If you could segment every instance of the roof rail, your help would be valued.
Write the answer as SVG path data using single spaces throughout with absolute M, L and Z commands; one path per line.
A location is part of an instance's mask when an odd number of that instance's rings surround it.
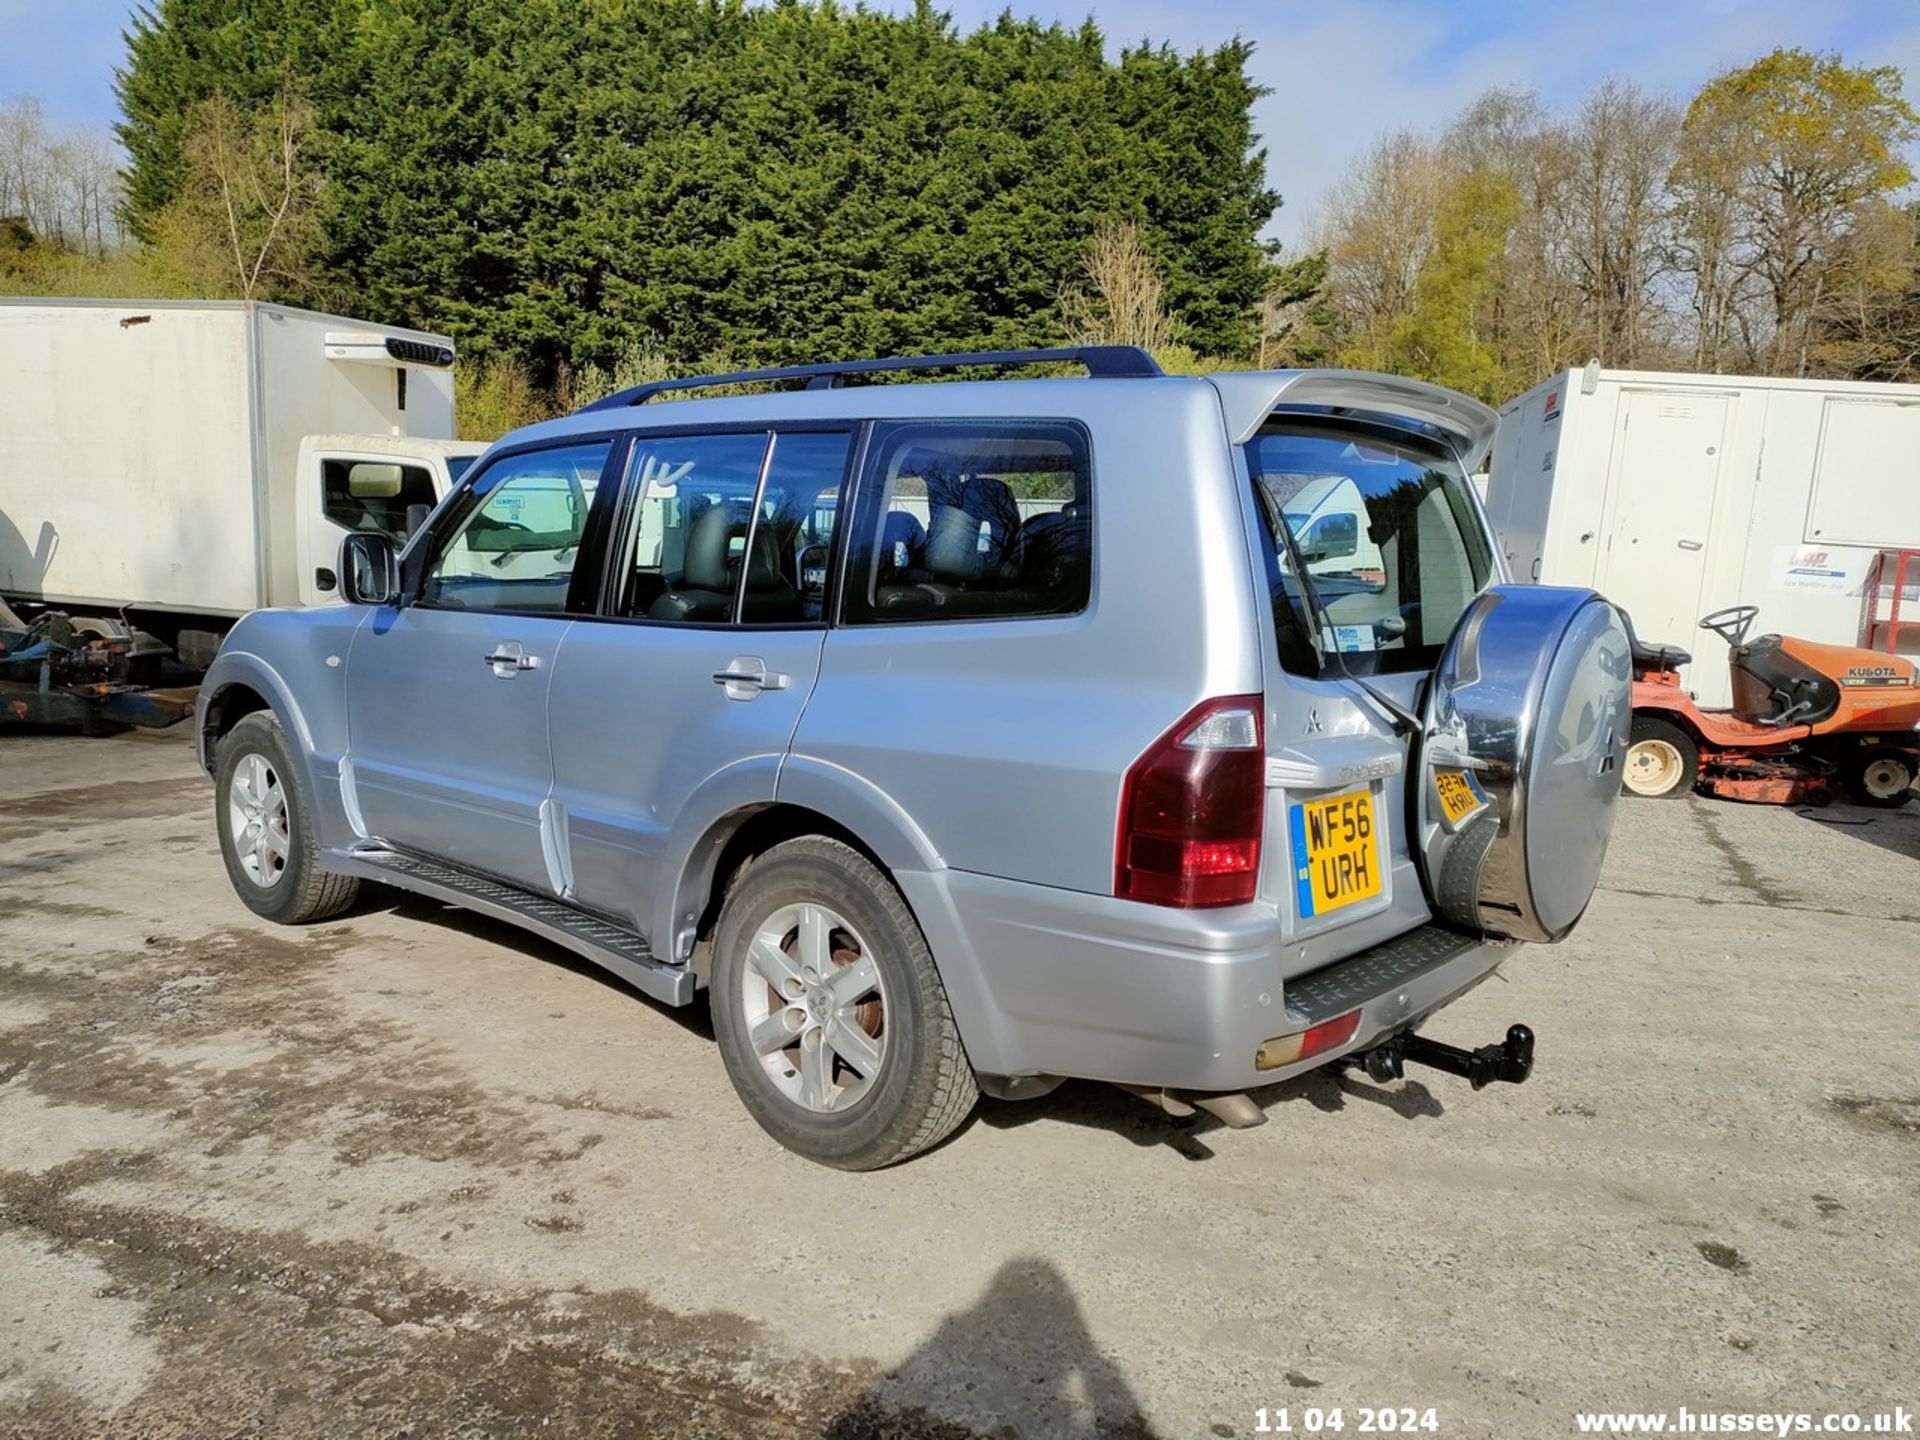
M 1064 348 L 974 352 L 870 359 L 822 364 L 788 366 L 725 374 L 677 378 L 645 383 L 615 392 L 586 406 L 578 414 L 641 405 L 659 393 L 736 384 L 804 380 L 808 389 L 835 389 L 847 378 L 886 372 L 924 370 L 934 371 L 976 367 L 1015 367 L 1046 363 L 1080 364 L 1091 378 L 1151 378 L 1165 373 L 1145 348 L 1125 345 L 1090 345 Z

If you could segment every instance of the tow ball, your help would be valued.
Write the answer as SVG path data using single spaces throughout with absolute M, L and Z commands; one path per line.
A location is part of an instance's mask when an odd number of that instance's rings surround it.
M 1535 1036 L 1526 1024 L 1510 1025 L 1503 1042 L 1468 1051 L 1408 1032 L 1398 1034 L 1358 1056 L 1358 1062 L 1370 1078 L 1382 1083 L 1403 1078 L 1405 1064 L 1420 1064 L 1467 1079 L 1476 1091 L 1494 1082 L 1525 1083 L 1532 1071 Z

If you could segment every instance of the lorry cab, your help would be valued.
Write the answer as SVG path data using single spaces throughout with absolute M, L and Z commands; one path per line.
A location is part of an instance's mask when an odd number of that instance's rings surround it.
M 350 533 L 372 533 L 384 536 L 398 549 L 486 448 L 483 442 L 386 435 L 314 434 L 300 439 L 295 483 L 297 492 L 296 544 L 303 563 L 299 573 L 299 603 L 305 607 L 340 602 L 337 563 L 342 540 Z

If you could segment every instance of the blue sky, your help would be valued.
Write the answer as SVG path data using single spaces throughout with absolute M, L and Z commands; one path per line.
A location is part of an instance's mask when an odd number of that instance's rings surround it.
M 1553 108 L 1574 105 L 1595 81 L 1610 73 L 1683 99 L 1709 75 L 1782 45 L 1839 51 L 1853 63 L 1895 64 L 1906 73 L 1908 98 L 1920 109 L 1920 2 L 1899 0 L 1604 0 L 1600 3 L 1523 4 L 1516 0 L 1024 0 L 1012 0 L 1015 11 L 1076 23 L 1091 12 L 1113 44 L 1162 38 L 1185 50 L 1214 44 L 1237 33 L 1255 43 L 1254 76 L 1273 91 L 1257 109 L 1272 181 L 1287 201 L 1273 231 L 1289 243 L 1302 237 L 1325 191 L 1348 161 L 1384 129 L 1435 126 L 1491 85 L 1532 88 Z M 0 0 L 0 103 L 27 93 L 40 96 L 55 124 L 109 124 L 115 116 L 110 73 L 122 54 L 120 35 L 132 6 L 124 0 Z M 999 13 L 1007 0 L 944 0 L 959 24 L 969 29 Z M 905 9 L 912 0 L 880 0 L 886 8 Z

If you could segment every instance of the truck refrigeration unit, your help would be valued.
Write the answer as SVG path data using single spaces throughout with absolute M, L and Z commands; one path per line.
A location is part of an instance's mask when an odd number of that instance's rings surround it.
M 90 300 L 0 300 L 0 719 L 162 724 L 182 713 L 181 692 L 150 690 L 154 676 L 204 668 L 233 620 L 256 607 L 329 604 L 337 599 L 336 556 L 348 531 L 375 529 L 399 541 L 484 446 L 454 440 L 453 344 L 442 336 L 263 303 Z
M 1607 370 L 1595 365 L 1554 375 L 1503 407 L 1485 499 L 1516 580 L 1595 587 L 1629 612 L 1641 640 L 1700 654 L 1679 679 L 1706 706 L 1731 704 L 1728 670 L 1719 644 L 1701 646 L 1700 616 L 1736 605 L 1757 605 L 1759 628 L 1832 645 L 1860 644 L 1863 592 L 1878 552 L 1920 547 L 1920 386 Z

